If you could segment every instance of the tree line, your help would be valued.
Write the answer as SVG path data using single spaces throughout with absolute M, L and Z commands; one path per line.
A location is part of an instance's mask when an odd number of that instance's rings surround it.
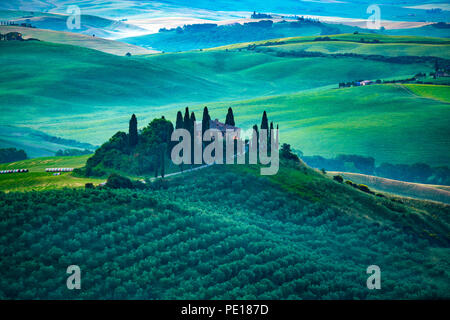
M 194 128 L 197 122 L 195 113 L 186 107 L 184 113 L 178 110 L 174 127 L 171 121 L 167 120 L 163 115 L 161 118 L 154 119 L 143 129 L 139 130 L 137 117 L 134 113 L 129 120 L 128 133 L 120 131 L 113 135 L 109 140 L 96 150 L 93 156 L 87 160 L 86 167 L 74 170 L 76 174 L 88 176 L 104 176 L 116 171 L 134 175 L 147 175 L 152 173 L 156 177 L 160 176 L 164 177 L 168 169 L 176 171 L 183 170 L 183 165 L 177 167 L 171 162 L 170 157 L 171 151 L 176 142 L 171 141 L 171 136 L 174 129 L 184 129 L 189 132 L 192 140 L 191 147 L 194 148 Z M 201 121 L 202 127 L 202 137 L 206 130 L 210 129 L 211 119 L 208 108 L 204 107 Z M 262 117 L 260 128 L 267 130 L 274 129 L 273 121 L 269 123 L 266 111 L 264 111 Z M 236 123 L 232 108 L 228 108 L 225 120 L 225 125 L 235 127 Z M 253 129 L 259 134 L 258 125 L 254 124 Z M 191 152 L 191 156 L 194 157 L 194 152 Z M 209 143 L 201 141 L 205 145 Z M 270 142 L 268 148 L 270 153 Z M 270 130 L 268 139 L 270 140 Z M 194 163 L 193 158 L 191 163 Z
M 0 163 L 6 163 L 19 161 L 27 159 L 27 155 L 25 151 L 21 149 L 19 150 L 15 148 L 3 148 L 5 149 L 0 149 Z

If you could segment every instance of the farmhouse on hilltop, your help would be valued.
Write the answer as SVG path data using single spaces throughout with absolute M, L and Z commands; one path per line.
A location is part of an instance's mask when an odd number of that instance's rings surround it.
M 239 139 L 241 129 L 237 127 L 220 122 L 218 119 L 214 119 L 216 120 L 210 120 L 210 129 L 215 129 L 219 130 L 225 137 L 227 130 L 232 131 L 234 134 L 235 132 L 235 139 Z

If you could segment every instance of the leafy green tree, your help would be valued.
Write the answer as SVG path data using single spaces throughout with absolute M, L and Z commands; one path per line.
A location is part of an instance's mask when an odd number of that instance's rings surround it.
M 115 189 L 128 188 L 133 188 L 133 186 L 132 181 L 128 178 L 115 173 L 112 173 L 108 178 L 105 186 L 109 188 Z
M 299 161 L 299 160 L 298 156 L 291 151 L 291 146 L 288 144 L 284 143 L 281 148 L 280 157 L 285 159 L 290 160 Z
M 196 120 L 195 113 L 193 112 L 191 112 L 190 119 L 190 126 L 192 131 L 193 131 Z

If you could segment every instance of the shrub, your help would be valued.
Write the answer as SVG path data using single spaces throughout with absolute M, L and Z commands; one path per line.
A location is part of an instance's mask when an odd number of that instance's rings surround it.
M 94 189 L 95 188 L 93 184 L 94 183 L 86 183 L 85 185 L 85 189 Z
M 368 193 L 373 194 L 373 193 L 369 188 L 368 186 L 363 184 L 359 184 L 358 186 L 358 190 L 359 189 L 364 192 Z
M 130 189 L 133 188 L 133 184 L 131 180 L 129 178 L 121 176 L 121 175 L 113 173 L 108 178 L 105 186 L 109 188 L 115 189 L 126 188 Z

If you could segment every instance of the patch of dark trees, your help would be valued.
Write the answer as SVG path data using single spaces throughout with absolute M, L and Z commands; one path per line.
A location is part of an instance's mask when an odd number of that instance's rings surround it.
M 0 163 L 6 163 L 19 161 L 27 159 L 27 155 L 25 151 L 23 150 L 18 150 L 15 148 L 3 148 L 5 149 L 0 149 Z
M 38 39 L 32 38 L 24 39 L 20 33 L 16 32 L 8 32 L 10 33 L 2 34 L 0 32 L 0 41 L 41 41 Z
M 161 175 L 164 176 L 166 159 L 170 156 L 171 144 L 170 138 L 174 129 L 172 123 L 163 117 L 154 120 L 141 130 L 137 129 L 137 117 L 133 114 L 130 120 L 128 133 L 120 131 L 113 135 L 111 138 L 95 151 L 94 155 L 88 159 L 84 168 L 74 170 L 76 174 L 88 176 L 105 176 L 112 170 L 116 170 L 132 174 L 141 174 L 154 172 L 155 176 Z
M 334 158 L 325 158 L 321 156 L 303 156 L 303 152 L 296 150 L 297 154 L 299 154 L 302 160 L 312 167 L 319 169 L 324 169 L 330 171 L 350 171 L 354 173 L 358 173 L 377 176 L 397 180 L 409 182 L 445 185 L 450 185 L 450 169 L 446 166 L 432 167 L 425 163 L 405 164 L 400 164 L 382 163 L 378 166 L 375 165 L 375 159 L 372 157 L 368 157 L 357 155 L 339 155 Z
M 86 149 L 90 151 L 89 153 L 91 153 L 98 147 L 87 143 L 79 142 L 79 141 L 71 139 L 66 139 L 54 136 L 49 135 L 43 132 L 38 131 L 34 131 L 29 135 L 32 135 L 40 138 L 45 141 L 57 144 L 69 146 L 81 149 Z
M 55 156 L 78 156 L 85 155 L 93 153 L 93 151 L 85 149 L 84 150 L 76 149 L 64 149 L 66 150 L 59 149 L 55 154 Z
M 431 25 L 435 28 L 442 29 L 450 29 L 450 24 L 445 22 L 439 22 L 438 23 Z
M 257 52 L 273 54 L 279 57 L 296 57 L 300 58 L 317 57 L 349 58 L 360 58 L 365 60 L 369 60 L 383 62 L 399 64 L 417 64 L 432 63 L 434 64 L 437 60 L 440 65 L 450 65 L 450 60 L 442 58 L 429 56 L 399 56 L 391 57 L 380 55 L 368 55 L 352 53 L 344 53 L 328 54 L 320 52 L 308 51 L 300 50 L 302 51 L 280 51 L 269 48 L 260 49 L 260 46 L 250 45 L 246 48 L 249 50 L 253 50 Z
M 384 194 L 378 193 L 373 192 L 368 186 L 363 184 L 359 184 L 355 183 L 350 180 L 344 180 L 344 179 L 341 175 L 337 175 L 333 177 L 333 180 L 336 181 L 340 183 L 344 183 L 352 187 L 359 190 L 369 194 L 376 195 L 376 196 L 384 198 L 385 196 Z
M 333 34 L 340 33 L 340 29 L 338 28 L 322 24 L 320 21 L 301 17 L 294 21 L 283 21 L 275 23 L 271 20 L 263 20 L 252 22 L 248 22 L 241 24 L 238 23 L 226 25 L 220 25 L 212 23 L 196 24 L 186 25 L 170 29 L 164 28 L 159 29 L 159 33 L 170 32 L 183 33 L 212 32 L 218 32 L 222 30 L 229 30 L 234 28 L 238 31 L 242 31 L 239 29 L 244 29 L 248 27 L 253 28 L 270 28 L 274 26 L 279 26 L 295 28 L 300 28 L 306 25 L 320 25 L 322 28 L 322 34 Z M 271 19 L 267 17 L 263 19 Z
M 251 16 L 252 19 L 269 19 L 273 17 L 269 14 L 261 13 L 257 13 L 255 10 Z

